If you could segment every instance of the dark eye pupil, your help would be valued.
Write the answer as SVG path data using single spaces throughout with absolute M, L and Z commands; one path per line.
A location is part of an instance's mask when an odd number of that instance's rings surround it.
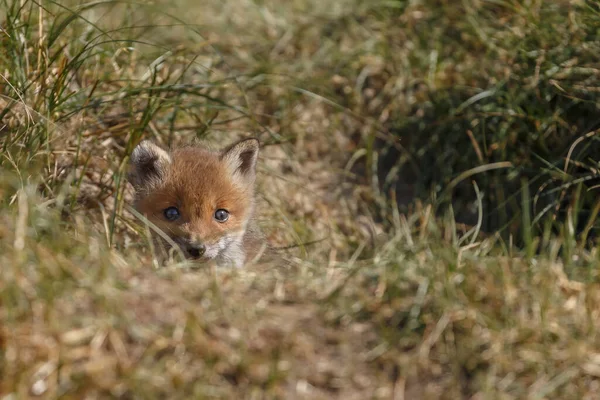
M 228 219 L 229 215 L 228 211 L 223 209 L 218 209 L 215 213 L 215 219 L 220 222 L 224 222 Z
M 169 220 L 173 221 L 179 218 L 180 214 L 178 209 L 175 207 L 170 207 L 164 210 L 165 219 L 166 218 Z

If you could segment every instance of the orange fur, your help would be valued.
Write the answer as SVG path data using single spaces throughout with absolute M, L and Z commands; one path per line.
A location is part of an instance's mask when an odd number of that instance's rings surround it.
M 133 152 L 130 179 L 136 189 L 136 197 L 134 207 L 150 221 L 176 242 L 186 255 L 186 246 L 193 244 L 206 246 L 205 257 L 189 257 L 199 258 L 203 261 L 214 259 L 219 264 L 231 264 L 239 266 L 244 262 L 246 250 L 244 246 L 248 243 L 248 225 L 253 215 L 255 166 L 258 149 L 258 142 L 251 139 L 238 142 L 222 152 L 213 152 L 200 147 L 184 147 L 168 153 L 149 142 L 142 142 Z M 169 207 L 176 207 L 180 215 L 176 221 L 169 221 L 164 214 Z M 220 209 L 226 210 L 230 215 L 226 222 L 220 222 L 215 219 L 215 212 Z

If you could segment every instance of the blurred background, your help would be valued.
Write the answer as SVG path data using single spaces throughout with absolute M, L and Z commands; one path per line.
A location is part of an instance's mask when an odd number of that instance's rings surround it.
M 597 95 L 598 11 L 593 2 L 433 1 L 275 1 L 140 3 L 4 3 L 8 13 L 3 24 L 4 96 L 33 100 L 34 110 L 74 135 L 40 134 L 23 123 L 10 128 L 11 106 L 3 110 L 5 138 L 9 129 L 18 131 L 2 142 L 6 150 L 26 139 L 28 154 L 14 157 L 27 159 L 50 143 L 63 140 L 94 157 L 104 157 L 86 145 L 114 148 L 112 170 L 142 136 L 153 137 L 167 145 L 204 137 L 225 143 L 230 132 L 257 134 L 267 144 L 289 143 L 308 161 L 320 162 L 351 174 L 356 183 L 367 185 L 366 202 L 396 202 L 404 212 L 417 200 L 435 205 L 437 211 L 451 209 L 458 222 L 518 239 L 525 210 L 536 231 L 560 230 L 560 223 L 572 217 L 576 231 L 587 239 L 595 235 L 596 198 L 598 105 Z M 37 26 L 19 32 L 32 18 L 43 18 Z M 377 208 L 371 211 L 379 222 L 386 219 Z M 37 41 L 38 48 L 27 48 L 28 41 Z

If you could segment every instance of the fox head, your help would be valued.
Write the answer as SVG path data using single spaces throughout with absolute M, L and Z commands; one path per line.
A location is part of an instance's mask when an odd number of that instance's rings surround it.
M 216 153 L 199 147 L 184 147 L 169 152 L 149 141 L 143 141 L 132 151 L 129 179 L 136 190 L 135 208 L 178 245 L 187 258 L 203 261 L 215 260 L 219 264 L 226 263 L 239 264 L 243 257 L 242 241 L 254 209 L 254 186 L 259 145 L 257 139 L 244 139 Z M 168 246 L 167 242 L 159 239 L 157 234 L 157 239 Z

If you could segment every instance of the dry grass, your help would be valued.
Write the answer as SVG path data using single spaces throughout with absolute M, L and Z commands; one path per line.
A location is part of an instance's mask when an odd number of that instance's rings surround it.
M 495 231 L 481 236 L 482 219 L 460 230 L 452 213 L 417 201 L 406 214 L 380 192 L 388 190 L 398 169 L 377 171 L 384 142 L 401 152 L 409 143 L 393 141 L 405 119 L 429 121 L 429 112 L 452 121 L 459 107 L 473 119 L 469 105 L 436 103 L 436 95 L 451 87 L 482 87 L 506 72 L 516 36 L 549 30 L 547 25 L 530 26 L 541 15 L 553 23 L 569 8 L 572 36 L 566 48 L 580 50 L 577 68 L 589 68 L 585 50 L 596 43 L 584 34 L 598 10 L 565 2 L 536 2 L 528 8 L 515 1 L 489 6 L 466 0 L 460 6 L 441 1 L 205 1 L 201 7 L 185 0 L 170 4 L 44 2 L 0 0 L 0 162 L 0 398 L 5 399 L 36 398 L 136 398 L 551 399 L 595 399 L 600 391 L 598 250 L 584 246 L 588 235 L 577 236 L 577 219 L 586 191 L 580 188 L 565 210 L 567 217 L 540 231 L 529 212 L 515 213 L 518 237 Z M 260 222 L 273 245 L 299 244 L 276 259 L 239 270 L 190 269 L 180 264 L 154 269 L 144 232 L 127 208 L 132 192 L 124 177 L 129 152 L 142 137 L 168 145 L 200 139 L 218 147 L 250 132 L 264 143 L 259 168 Z M 423 186 L 441 172 L 434 195 L 475 171 L 491 171 L 492 162 L 518 161 L 489 157 L 480 135 L 484 119 L 469 134 L 459 130 L 462 125 L 448 125 L 454 149 L 474 156 L 435 173 L 423 168 Z M 565 90 L 583 90 L 571 75 L 551 78 Z M 540 100 L 531 113 L 544 123 L 553 110 Z M 530 78 L 521 61 L 509 65 L 518 83 Z M 588 87 L 595 87 L 595 69 L 578 69 Z M 509 200 L 529 210 L 527 188 L 520 197 Z M 430 156 L 437 142 L 423 140 L 422 125 L 414 143 L 426 142 Z M 580 95 L 591 109 L 596 103 L 591 89 Z M 475 211 L 483 210 L 482 194 L 475 184 Z M 497 26 L 494 15 L 512 26 L 511 35 Z M 590 166 L 586 153 L 573 153 L 573 160 Z M 575 186 L 581 181 L 560 175 L 557 179 Z M 499 141 L 503 132 L 493 131 L 497 146 L 513 144 Z M 579 98 L 557 110 L 567 110 L 583 101 Z M 398 163 L 423 162 L 401 156 Z M 428 22 L 440 27 L 428 35 Z M 475 74 L 479 62 L 490 68 Z M 516 125 L 523 136 L 530 125 Z

